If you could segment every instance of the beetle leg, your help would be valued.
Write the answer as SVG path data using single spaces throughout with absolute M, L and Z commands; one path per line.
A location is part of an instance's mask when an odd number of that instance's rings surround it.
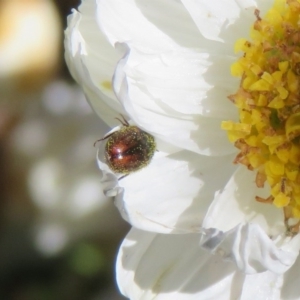
M 124 178 L 128 176 L 130 174 L 126 174 L 124 175 L 119 178 L 118 177 L 118 181 L 119 181 Z
M 118 118 L 114 118 L 117 119 L 119 122 L 120 120 L 120 122 L 122 125 L 127 127 L 130 126 L 130 125 L 127 120 L 126 120 L 122 114 L 120 114 L 120 115 L 122 119 L 122 120 Z
M 104 137 L 100 139 L 95 141 L 93 145 L 94 145 L 94 148 L 97 143 L 106 139 L 113 135 L 115 132 L 112 132 L 112 133 L 106 136 L 104 136 Z

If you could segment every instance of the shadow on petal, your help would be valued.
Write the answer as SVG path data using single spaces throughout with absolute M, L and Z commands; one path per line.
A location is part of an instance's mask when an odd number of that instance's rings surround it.
M 120 250 L 117 261 L 117 280 L 122 293 L 132 299 L 151 299 L 156 298 L 158 294 L 165 299 L 237 299 L 240 294 L 244 279 L 244 275 L 236 273 L 233 263 L 223 261 L 219 255 L 212 255 L 199 246 L 200 234 L 170 235 L 156 234 L 132 229 L 123 243 Z
M 300 298 L 300 291 L 299 287 L 300 273 L 299 271 L 300 267 L 300 258 L 299 255 L 295 263 L 292 267 L 284 276 L 284 284 L 282 288 L 281 297 L 281 299 L 290 300 L 295 300 Z

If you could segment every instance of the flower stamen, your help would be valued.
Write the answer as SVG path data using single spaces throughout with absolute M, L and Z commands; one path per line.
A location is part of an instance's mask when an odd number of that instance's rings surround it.
M 229 140 L 240 150 L 233 163 L 244 164 L 248 169 L 257 171 L 256 182 L 257 187 L 262 188 L 267 182 L 271 189 L 270 196 L 265 199 L 257 196 L 255 200 L 264 203 L 271 203 L 277 207 L 291 211 L 291 218 L 300 218 L 300 71 L 300 0 L 275 0 L 273 7 L 269 10 L 263 19 L 260 15 L 259 9 L 254 11 L 256 19 L 250 31 L 251 41 L 239 38 L 234 47 L 235 52 L 242 51 L 243 55 L 232 65 L 231 70 L 233 76 L 241 77 L 241 83 L 237 92 L 228 97 L 239 110 L 239 122 L 227 121 L 222 121 L 222 128 L 227 131 Z M 294 225 L 293 232 L 300 226 Z

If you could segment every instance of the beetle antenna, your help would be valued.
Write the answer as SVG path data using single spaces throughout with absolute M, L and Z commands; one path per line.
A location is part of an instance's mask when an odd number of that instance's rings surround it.
M 127 120 L 126 120 L 122 114 L 120 114 L 120 115 L 122 119 L 122 120 L 118 118 L 114 118 L 116 119 L 124 126 L 128 127 L 130 125 Z

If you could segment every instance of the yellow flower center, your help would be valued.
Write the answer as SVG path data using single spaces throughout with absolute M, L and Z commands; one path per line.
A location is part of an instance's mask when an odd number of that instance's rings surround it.
M 239 122 L 227 121 L 222 122 L 222 128 L 227 131 L 229 139 L 240 151 L 234 162 L 245 165 L 250 170 L 256 170 L 256 185 L 262 188 L 267 181 L 271 188 L 271 195 L 266 199 L 255 197 L 258 202 L 273 203 L 276 207 L 284 208 L 286 218 L 300 218 L 300 70 L 300 0 L 276 0 L 273 6 L 267 13 L 265 17 L 261 18 L 257 9 L 255 13 L 256 20 L 250 31 L 251 42 L 244 39 L 238 40 L 235 45 L 235 52 L 241 51 L 245 53 L 232 66 L 231 71 L 233 76 L 241 77 L 240 87 L 234 95 L 230 95 L 229 99 L 237 106 L 239 113 Z

